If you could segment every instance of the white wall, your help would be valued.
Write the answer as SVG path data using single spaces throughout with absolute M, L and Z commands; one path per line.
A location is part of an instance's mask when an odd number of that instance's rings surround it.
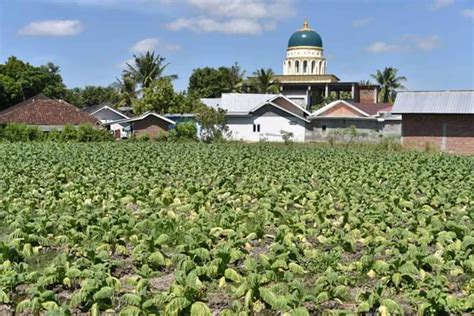
M 281 130 L 293 133 L 292 141 L 302 142 L 304 141 L 305 131 L 304 121 L 295 117 L 270 116 L 248 117 L 235 117 L 227 116 L 227 125 L 231 134 L 229 139 L 253 142 L 263 140 L 275 142 L 282 142 Z M 253 132 L 253 124 L 260 124 L 260 132 Z M 290 122 L 294 123 L 296 124 L 290 124 Z

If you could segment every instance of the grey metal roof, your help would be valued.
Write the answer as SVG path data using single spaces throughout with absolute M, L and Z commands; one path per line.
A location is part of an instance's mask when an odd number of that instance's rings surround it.
M 392 111 L 392 113 L 399 114 L 419 113 L 444 114 L 474 114 L 474 90 L 467 90 L 463 91 L 416 91 L 398 92 Z
M 227 114 L 238 113 L 247 113 L 254 108 L 268 100 L 273 98 L 277 96 L 277 94 L 251 94 L 229 93 L 223 93 L 221 98 L 209 99 L 201 99 L 202 102 L 208 106 L 215 108 L 215 109 L 220 108 L 227 110 Z
M 204 98 L 200 99 L 202 103 L 203 103 L 207 106 L 212 108 L 215 109 L 219 108 L 219 106 L 221 102 L 221 98 Z

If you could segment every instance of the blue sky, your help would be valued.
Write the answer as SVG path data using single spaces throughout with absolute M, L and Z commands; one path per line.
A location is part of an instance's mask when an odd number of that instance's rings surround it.
M 357 81 L 368 78 L 377 69 L 389 66 L 398 67 L 400 74 L 408 78 L 407 89 L 474 89 L 474 0 L 323 0 L 68 0 L 0 0 L 0 61 L 4 62 L 8 56 L 14 55 L 35 65 L 51 61 L 60 66 L 64 80 L 68 87 L 92 85 L 108 85 L 120 76 L 124 62 L 147 49 L 153 49 L 169 61 L 168 73 L 180 76 L 173 84 L 180 90 L 185 89 L 192 70 L 196 67 L 230 65 L 237 61 L 250 73 L 259 68 L 272 68 L 277 73 L 281 73 L 288 38 L 307 18 L 311 26 L 321 34 L 328 63 L 328 72 L 336 75 L 345 81 Z

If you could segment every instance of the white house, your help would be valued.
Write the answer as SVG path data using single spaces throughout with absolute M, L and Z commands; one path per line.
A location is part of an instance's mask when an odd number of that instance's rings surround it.
M 212 108 L 226 110 L 227 125 L 229 130 L 228 138 L 232 140 L 239 140 L 253 142 L 264 140 L 266 141 L 279 142 L 283 141 L 282 134 L 285 132 L 292 133 L 292 140 L 299 142 L 303 142 L 305 138 L 306 125 L 310 122 L 307 118 L 310 114 L 309 112 L 283 95 L 279 94 L 252 94 L 224 93 L 221 98 L 201 99 L 203 103 Z
M 126 121 L 129 117 L 120 111 L 108 105 L 104 104 L 93 106 L 87 108 L 82 111 L 88 113 L 99 120 L 105 126 L 109 127 L 111 131 L 113 131 L 115 138 L 127 138 L 131 132 L 130 127 L 130 123 Z

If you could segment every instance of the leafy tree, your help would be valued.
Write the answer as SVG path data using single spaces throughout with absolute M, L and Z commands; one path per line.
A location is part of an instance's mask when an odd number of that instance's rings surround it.
M 390 67 L 384 67 L 383 71 L 377 70 L 376 73 L 371 75 L 381 87 L 379 95 L 379 101 L 386 103 L 387 102 L 393 103 L 394 97 L 395 99 L 397 89 L 403 89 L 404 87 L 402 83 L 404 81 L 406 81 L 406 77 L 402 76 L 397 76 L 398 69 Z
M 52 98 L 61 98 L 65 96 L 66 88 L 60 74 L 60 69 L 57 65 L 50 63 L 42 66 L 36 67 L 11 55 L 4 64 L 0 64 L 0 109 L 7 108 L 15 104 L 41 93 Z
M 169 108 L 173 107 L 177 107 L 178 98 L 171 83 L 170 79 L 160 79 L 162 80 L 157 80 L 151 83 L 151 85 L 143 90 L 143 96 L 141 99 L 137 99 L 133 101 L 133 110 L 134 114 L 138 115 L 144 113 L 148 111 L 154 111 L 158 113 L 166 113 Z
M 175 75 L 171 75 L 165 76 L 164 72 L 169 63 L 165 63 L 165 58 L 157 54 L 148 51 L 145 55 L 142 54 L 138 56 L 134 55 L 134 59 L 133 64 L 127 63 L 127 68 L 124 72 L 124 75 L 132 79 L 143 89 L 149 88 L 153 82 L 159 79 L 167 79 L 172 80 L 178 77 Z
M 251 87 L 254 92 L 259 93 L 274 93 L 278 92 L 278 81 L 274 77 L 274 71 L 271 69 L 264 69 L 262 68 L 257 70 L 253 73 L 253 77 L 249 81 Z
M 246 70 L 242 70 L 240 65 L 236 62 L 230 67 L 226 68 L 225 69 L 226 77 L 227 81 L 227 85 L 226 89 L 230 92 L 240 92 L 244 81 L 245 71 Z
M 223 67 L 215 68 L 207 67 L 194 69 L 192 74 L 189 79 L 188 92 L 193 94 L 201 98 L 213 98 L 220 97 L 223 92 L 241 92 L 243 87 L 245 72 L 238 63 L 234 63 L 231 67 Z
M 360 80 L 359 83 L 361 85 L 372 85 L 373 83 L 369 80 Z
M 65 100 L 79 107 L 87 107 L 104 103 L 109 103 L 113 105 L 119 101 L 119 94 L 116 89 L 112 86 L 105 87 L 99 86 L 87 86 L 84 88 L 76 88 L 69 90 L 66 94 Z
M 217 68 L 206 67 L 194 69 L 189 79 L 188 89 L 188 93 L 193 94 L 201 98 L 213 98 L 220 97 L 222 93 L 228 90 L 228 86 L 229 76 L 227 68 L 223 67 Z
M 222 140 L 224 135 L 227 133 L 228 129 L 227 125 L 226 125 L 225 110 L 221 109 L 216 110 L 206 106 L 204 106 L 197 110 L 196 118 L 199 123 L 201 127 L 201 138 L 206 142 L 210 142 Z

